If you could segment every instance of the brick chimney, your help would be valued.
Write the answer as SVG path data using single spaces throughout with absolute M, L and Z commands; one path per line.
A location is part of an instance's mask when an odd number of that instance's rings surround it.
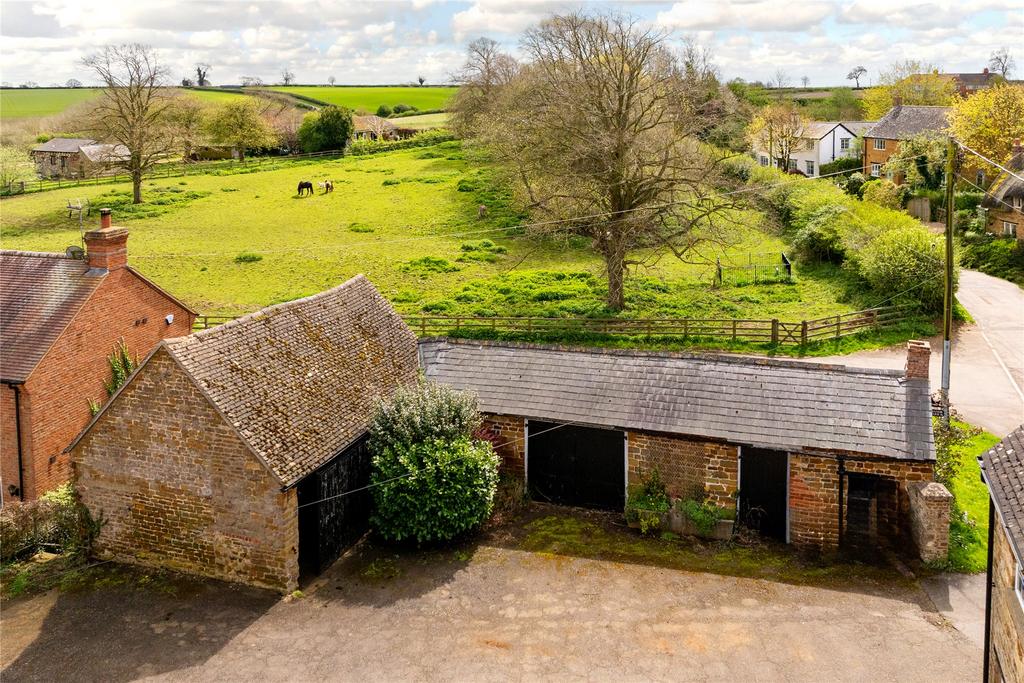
M 902 105 L 902 96 L 898 94 L 893 96 L 893 108 L 900 108 Z
M 86 257 L 90 270 L 112 271 L 127 266 L 127 249 L 128 229 L 113 227 L 111 223 L 111 210 L 103 207 L 100 211 L 100 228 L 85 233 Z
M 929 375 L 929 364 L 931 352 L 930 343 L 925 340 L 910 340 L 907 344 L 907 354 L 905 372 L 906 379 L 928 379 Z
M 986 67 L 984 68 L 983 69 L 983 74 L 987 75 L 990 73 L 988 68 Z

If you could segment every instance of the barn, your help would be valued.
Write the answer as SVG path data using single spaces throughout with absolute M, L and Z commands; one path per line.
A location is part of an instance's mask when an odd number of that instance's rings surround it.
M 163 567 L 286 591 L 296 588 L 302 570 L 316 572 L 364 533 L 370 507 L 366 492 L 341 495 L 367 484 L 369 465 L 364 438 L 375 402 L 418 377 L 416 338 L 377 290 L 361 275 L 335 288 L 303 299 L 266 308 L 216 328 L 161 342 L 71 445 L 75 483 L 83 504 L 106 521 L 95 546 L 99 556 L 137 564 Z

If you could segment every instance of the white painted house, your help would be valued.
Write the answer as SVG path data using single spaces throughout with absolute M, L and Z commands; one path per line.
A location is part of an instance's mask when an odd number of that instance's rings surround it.
M 804 142 L 799 148 L 792 151 L 789 162 L 789 171 L 799 173 L 809 177 L 819 177 L 821 165 L 843 158 L 859 157 L 859 151 L 855 141 L 872 122 L 827 122 L 813 121 L 808 123 L 802 132 L 801 138 Z M 768 150 L 755 147 L 753 151 L 755 157 L 762 166 L 779 165 L 779 160 L 773 161 Z

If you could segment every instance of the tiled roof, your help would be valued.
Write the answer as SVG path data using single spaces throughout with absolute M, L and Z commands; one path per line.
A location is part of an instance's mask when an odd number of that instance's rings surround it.
M 53 138 L 37 146 L 32 149 L 33 152 L 76 153 L 80 147 L 96 144 L 96 141 L 91 139 L 66 138 Z
M 87 275 L 88 266 L 84 260 L 67 258 L 59 254 L 11 251 L 0 251 L 0 378 L 6 381 L 24 382 L 48 350 L 103 280 L 106 270 Z
M 308 298 L 273 306 L 215 328 L 163 342 L 170 352 L 239 435 L 286 487 L 292 485 L 331 459 L 365 432 L 376 400 L 391 394 L 398 385 L 415 381 L 418 374 L 416 338 L 386 300 L 364 276 L 358 276 L 339 286 Z
M 800 137 L 815 140 L 820 139 L 833 130 L 836 126 L 840 125 L 839 122 L 829 121 L 808 121 L 803 127 L 800 132 Z
M 992 500 L 999 512 L 1018 557 L 1024 557 L 1024 424 L 1006 436 L 999 444 L 982 454 L 985 478 L 988 484 Z
M 395 128 L 395 124 L 391 121 L 375 115 L 369 115 L 365 116 L 353 116 L 353 127 L 354 131 L 369 131 L 373 132 L 379 130 L 391 130 Z
M 950 108 L 935 106 L 903 105 L 891 108 L 877 123 L 863 133 L 865 137 L 905 140 L 926 132 L 941 132 L 947 129 L 949 124 L 947 118 Z
M 90 161 L 103 163 L 108 162 L 122 161 L 130 157 L 130 153 L 127 147 L 121 144 L 98 144 L 92 144 L 84 145 L 80 148 L 82 152 Z
M 856 136 L 861 136 L 868 130 L 878 122 L 875 121 L 843 121 L 840 123 Z
M 421 358 L 427 378 L 477 393 L 482 411 L 540 419 L 713 438 L 752 446 L 793 450 L 831 450 L 905 459 L 934 459 L 928 380 L 903 380 L 899 371 L 854 369 L 841 366 L 723 356 L 675 354 L 616 350 L 569 350 L 547 347 L 479 342 L 437 340 L 420 342 Z

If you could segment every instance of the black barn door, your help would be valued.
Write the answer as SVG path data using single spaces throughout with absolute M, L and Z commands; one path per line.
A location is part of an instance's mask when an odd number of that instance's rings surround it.
M 600 509 L 623 510 L 625 502 L 625 435 L 623 431 L 535 421 L 531 420 L 528 425 L 528 451 L 527 474 L 530 495 L 535 500 Z
M 740 523 L 764 535 L 784 541 L 786 537 L 787 495 L 787 452 L 747 447 L 741 449 L 740 498 Z

